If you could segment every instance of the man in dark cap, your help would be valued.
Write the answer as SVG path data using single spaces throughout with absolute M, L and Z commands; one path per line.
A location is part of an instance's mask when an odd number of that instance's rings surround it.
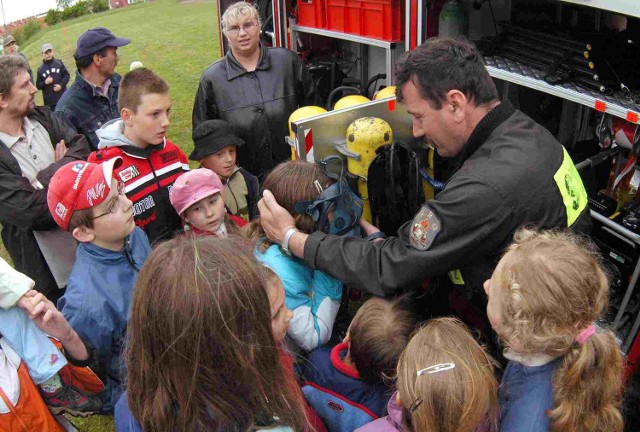
M 76 78 L 72 85 L 59 100 L 55 112 L 59 117 L 65 120 L 80 133 L 86 136 L 93 150 L 97 150 L 98 140 L 95 131 L 108 121 L 119 117 L 118 102 L 118 92 L 121 76 L 114 72 L 119 60 L 117 49 L 130 43 L 129 39 L 117 37 L 108 29 L 100 27 L 87 30 L 78 38 L 76 51 L 74 55 L 77 67 Z
M 5 55 L 9 55 L 13 54 L 22 56 L 28 62 L 27 57 L 23 53 L 17 52 L 18 47 L 15 38 L 11 35 L 7 35 L 4 39 L 3 45 L 4 51 L 3 51 Z M 29 66 L 28 70 L 30 77 L 31 84 L 33 81 L 33 72 L 30 66 Z

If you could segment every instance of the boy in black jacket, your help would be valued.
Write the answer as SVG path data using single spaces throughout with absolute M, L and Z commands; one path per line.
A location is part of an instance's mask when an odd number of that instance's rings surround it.
M 45 43 L 42 47 L 43 63 L 39 68 L 37 74 L 36 87 L 43 92 L 44 105 L 48 106 L 53 112 L 58 101 L 66 89 L 70 76 L 65 66 L 62 61 L 54 58 L 53 46 L 49 43 Z

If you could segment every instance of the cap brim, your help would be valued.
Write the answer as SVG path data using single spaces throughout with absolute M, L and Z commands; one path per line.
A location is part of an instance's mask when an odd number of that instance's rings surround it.
M 209 155 L 216 153 L 225 147 L 232 145 L 234 145 L 237 147 L 242 147 L 246 142 L 237 136 L 236 139 L 232 139 L 228 141 L 225 141 L 223 145 L 213 147 L 213 146 L 206 148 L 195 148 L 189 156 L 189 160 L 198 161 Z
M 104 177 L 110 187 L 113 176 L 113 170 L 118 167 L 122 164 L 123 160 L 120 156 L 114 158 L 104 162 L 101 164 L 103 171 Z
M 131 40 L 126 38 L 125 38 L 116 37 L 110 41 L 109 42 L 108 46 L 120 47 L 123 46 L 130 44 Z

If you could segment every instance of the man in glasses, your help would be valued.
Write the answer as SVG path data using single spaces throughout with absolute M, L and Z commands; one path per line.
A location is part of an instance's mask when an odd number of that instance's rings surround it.
M 201 78 L 193 109 L 193 129 L 206 120 L 219 119 L 227 121 L 235 132 L 246 144 L 238 152 L 238 163 L 249 172 L 260 177 L 276 165 L 290 157 L 290 149 L 283 138 L 288 135 L 288 118 L 298 107 L 317 104 L 315 86 L 309 73 L 299 57 L 291 51 L 283 48 L 267 48 L 260 41 L 261 25 L 257 11 L 251 4 L 241 1 L 230 6 L 222 16 L 223 33 L 229 43 L 230 49 L 224 57 L 207 68 Z

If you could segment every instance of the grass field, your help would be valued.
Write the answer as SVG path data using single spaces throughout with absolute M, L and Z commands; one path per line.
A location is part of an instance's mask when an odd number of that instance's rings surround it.
M 72 57 L 78 36 L 88 29 L 100 26 L 108 28 L 118 36 L 131 38 L 131 44 L 118 50 L 120 61 L 116 71 L 122 75 L 127 72 L 132 61 L 138 60 L 164 78 L 171 86 L 172 112 L 170 129 L 167 137 L 189 154 L 192 148 L 191 133 L 191 112 L 200 75 L 209 64 L 219 56 L 215 3 L 197 1 L 180 3 L 175 0 L 155 0 L 155 1 L 94 15 L 83 17 L 51 27 L 42 32 L 26 46 L 19 48 L 28 58 L 35 73 L 42 61 L 40 51 L 42 43 L 53 43 L 56 58 L 62 59 L 75 80 L 75 63 Z M 87 419 L 71 419 L 83 431 L 95 432 L 114 431 L 114 426 L 110 417 L 93 416 Z M 6 252 L 0 243 L 0 256 L 8 260 Z M 37 97 L 37 104 L 43 103 L 40 91 Z

